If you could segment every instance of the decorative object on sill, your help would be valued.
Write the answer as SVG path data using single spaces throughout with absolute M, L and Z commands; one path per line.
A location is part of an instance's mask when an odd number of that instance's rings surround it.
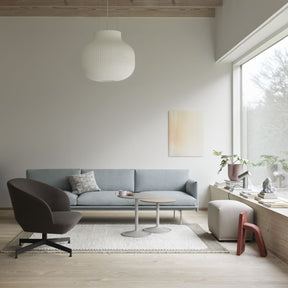
M 231 181 L 240 181 L 239 177 L 237 176 L 243 172 L 243 165 L 247 165 L 250 164 L 249 160 L 245 159 L 241 157 L 237 154 L 225 155 L 222 151 L 218 151 L 214 150 L 213 153 L 216 156 L 220 156 L 221 161 L 220 163 L 220 167 L 218 171 L 218 175 L 227 164 L 228 166 L 228 176 Z
M 274 155 L 261 155 L 261 160 L 257 163 L 253 164 L 253 166 L 258 166 L 267 167 L 267 169 L 268 177 L 271 178 L 272 182 L 274 183 L 275 187 L 280 188 L 286 187 L 288 184 L 288 179 L 287 175 L 288 171 L 288 153 L 286 150 L 283 157 Z
M 248 170 L 240 174 L 238 174 L 238 179 L 241 180 L 242 180 L 242 186 L 244 189 L 248 189 L 248 176 L 252 175 L 251 174 Z
M 169 127 L 169 156 L 178 157 L 199 157 L 203 156 L 203 111 L 184 110 L 180 111 L 176 110 L 171 110 L 168 115 Z
M 104 82 L 121 81 L 129 77 L 134 72 L 135 66 L 135 54 L 133 48 L 122 40 L 120 31 L 106 29 L 96 32 L 94 40 L 84 48 L 82 56 L 82 65 L 85 71 L 86 77 L 93 81 Z M 107 20 L 108 18 L 108 0 L 107 1 Z
M 257 195 L 261 198 L 268 199 L 276 199 L 277 197 L 274 193 L 274 187 L 272 185 L 272 181 L 268 176 L 263 182 L 262 187 L 262 191 Z

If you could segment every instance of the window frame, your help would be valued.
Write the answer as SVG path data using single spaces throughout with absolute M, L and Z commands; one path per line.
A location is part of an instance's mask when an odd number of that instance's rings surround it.
M 247 145 L 248 147 L 247 138 L 247 111 L 245 108 L 243 109 L 242 101 L 243 97 L 242 88 L 242 66 L 250 60 L 269 48 L 286 37 L 288 37 L 288 29 L 286 29 L 276 35 L 271 36 L 265 43 L 261 43 L 253 50 L 243 56 L 232 63 L 232 148 L 233 153 L 237 153 L 241 155 L 245 158 L 247 158 Z

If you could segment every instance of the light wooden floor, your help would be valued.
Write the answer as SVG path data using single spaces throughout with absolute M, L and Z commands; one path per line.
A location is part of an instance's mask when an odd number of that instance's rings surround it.
M 231 254 L 175 254 L 163 255 L 147 254 L 119 255 L 74 254 L 72 258 L 65 254 L 21 254 L 17 260 L 12 255 L 0 253 L 0 287 L 6 288 L 15 287 L 33 288 L 46 287 L 60 288 L 85 287 L 120 287 L 131 288 L 146 287 L 156 288 L 161 287 L 170 288 L 225 287 L 229 288 L 238 287 L 259 287 L 263 288 L 268 287 L 274 288 L 281 287 L 288 288 L 288 265 L 270 253 L 266 258 L 260 257 L 255 243 L 247 243 L 246 250 L 242 256 L 236 256 L 236 243 L 221 243 L 230 250 Z M 0 211 L 0 249 L 22 229 L 14 221 L 11 211 Z M 133 212 L 84 212 L 85 221 L 98 222 L 102 221 L 109 222 L 121 222 L 133 223 Z M 205 229 L 207 229 L 207 211 L 197 212 L 183 212 L 183 220 L 190 223 L 197 222 Z M 140 212 L 140 221 L 152 222 L 155 216 L 154 212 Z M 161 211 L 161 222 L 171 222 L 172 212 Z

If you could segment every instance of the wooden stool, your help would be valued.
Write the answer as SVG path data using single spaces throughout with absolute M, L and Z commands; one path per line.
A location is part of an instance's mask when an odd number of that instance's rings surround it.
M 258 226 L 254 224 L 250 223 L 247 223 L 247 211 L 243 212 L 241 212 L 239 216 L 238 236 L 237 247 L 237 255 L 241 255 L 245 250 L 246 234 L 246 230 L 250 230 L 250 231 L 254 232 L 256 241 L 259 249 L 260 255 L 261 257 L 265 257 L 267 256 L 267 252 L 261 232 Z

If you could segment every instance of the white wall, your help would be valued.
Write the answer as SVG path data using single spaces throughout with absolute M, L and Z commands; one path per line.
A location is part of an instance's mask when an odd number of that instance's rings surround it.
M 230 65 L 215 64 L 214 55 L 214 19 L 197 18 L 191 19 L 163 18 L 125 19 L 111 20 L 122 32 L 123 37 L 136 51 L 136 71 L 130 78 L 122 82 L 112 83 L 95 83 L 85 78 L 81 67 L 80 58 L 82 47 L 92 40 L 94 31 L 103 28 L 103 19 L 86 18 L 0 18 L 0 129 L 1 133 L 0 148 L 0 206 L 4 207 L 11 206 L 6 185 L 7 180 L 16 177 L 25 177 L 25 170 L 29 168 L 189 168 L 193 178 L 199 182 L 200 206 L 207 206 L 208 194 L 208 185 L 214 182 L 217 175 L 218 161 L 212 154 L 212 149 L 231 150 L 231 130 Z M 204 157 L 168 157 L 168 111 L 180 109 L 202 110 L 204 114 Z
M 268 19 L 282 7 L 287 4 L 287 0 L 224 0 L 222 8 L 216 8 L 216 59 L 220 59 L 222 57 L 240 42 Z

